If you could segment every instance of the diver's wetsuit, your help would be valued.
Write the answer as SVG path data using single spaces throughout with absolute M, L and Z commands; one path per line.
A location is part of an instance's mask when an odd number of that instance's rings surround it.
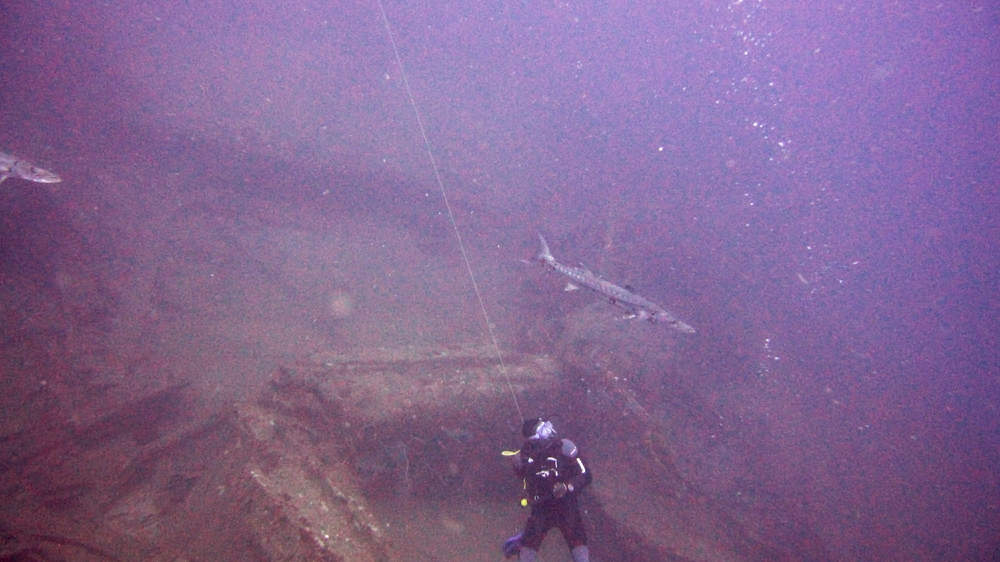
M 580 457 L 576 446 L 570 440 L 552 437 L 547 439 L 530 438 L 526 440 L 518 455 L 514 457 L 515 473 L 524 480 L 531 510 L 521 541 L 521 560 L 528 562 L 535 559 L 535 555 L 548 531 L 554 527 L 559 528 L 573 554 L 575 559 L 587 560 L 587 536 L 583 524 L 577 496 L 592 481 L 592 475 Z M 565 494 L 557 497 L 562 490 L 558 488 L 555 495 L 552 491 L 559 483 L 565 486 Z

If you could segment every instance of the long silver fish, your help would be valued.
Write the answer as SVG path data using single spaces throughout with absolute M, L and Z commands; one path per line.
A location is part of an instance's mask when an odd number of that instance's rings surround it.
M 0 152 L 0 184 L 9 177 L 15 177 L 39 183 L 57 183 L 62 181 L 58 175 L 38 167 L 24 160 L 22 160 L 10 154 Z
M 538 261 L 569 278 L 571 282 L 565 290 L 574 290 L 582 287 L 591 291 L 604 300 L 629 312 L 629 318 L 636 318 L 654 323 L 664 323 L 682 332 L 689 333 L 694 333 L 695 329 L 689 325 L 679 320 L 661 307 L 633 292 L 602 279 L 584 267 L 578 268 L 571 267 L 561 264 L 553 257 L 543 236 L 539 233 L 541 249 L 537 257 Z

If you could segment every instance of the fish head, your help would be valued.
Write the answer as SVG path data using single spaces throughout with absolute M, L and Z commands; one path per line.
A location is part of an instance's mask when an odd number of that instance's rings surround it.
M 40 183 L 57 183 L 62 181 L 58 175 L 33 165 L 24 161 L 18 161 L 11 168 L 10 174 L 23 179 Z
M 695 329 L 691 326 L 675 318 L 669 313 L 665 311 L 659 311 L 652 315 L 649 319 L 650 322 L 657 323 L 662 323 L 670 325 L 672 328 L 685 333 L 696 333 Z

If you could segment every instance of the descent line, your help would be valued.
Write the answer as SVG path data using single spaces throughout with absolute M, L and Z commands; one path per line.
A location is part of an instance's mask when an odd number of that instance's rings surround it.
M 406 75 L 382 1 L 376 0 L 379 7 L 392 49 L 401 73 L 404 86 L 416 118 L 417 124 L 433 169 L 436 180 L 441 194 L 468 273 L 474 289 L 489 333 L 504 376 L 516 408 L 519 420 L 523 420 L 523 416 L 520 408 L 488 313 L 477 281 L 456 221 L 427 136 L 420 113 Z

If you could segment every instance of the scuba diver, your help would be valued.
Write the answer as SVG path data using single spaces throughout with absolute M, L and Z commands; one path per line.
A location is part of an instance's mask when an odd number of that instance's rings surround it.
M 558 527 L 571 551 L 573 562 L 589 562 L 589 551 L 577 496 L 592 481 L 592 475 L 580 457 L 576 445 L 568 439 L 558 438 L 551 422 L 538 417 L 524 421 L 521 433 L 526 440 L 518 452 L 504 454 L 512 457 L 516 475 L 523 480 L 526 497 L 521 502 L 522 506 L 531 505 L 531 512 L 525 525 L 524 531 L 508 539 L 502 547 L 507 559 L 518 555 L 521 562 L 536 562 L 539 548 L 547 532 L 554 527 Z

